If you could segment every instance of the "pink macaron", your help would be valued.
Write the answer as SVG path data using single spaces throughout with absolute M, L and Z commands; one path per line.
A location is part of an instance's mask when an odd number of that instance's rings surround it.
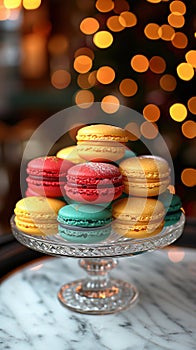
M 30 161 L 27 166 L 27 172 L 28 176 L 26 180 L 28 185 L 26 193 L 26 196 L 35 196 L 58 197 L 63 196 L 64 188 L 66 181 L 66 177 L 68 169 L 74 164 L 67 160 L 60 159 L 55 156 L 47 156 L 43 157 L 36 158 Z
M 99 162 L 88 162 L 86 163 L 78 164 L 70 168 L 67 173 L 67 182 L 65 186 L 65 190 L 67 197 L 75 201 L 82 202 L 97 204 L 102 203 L 109 203 L 114 200 L 121 196 L 123 191 L 122 176 L 118 167 L 112 164 Z

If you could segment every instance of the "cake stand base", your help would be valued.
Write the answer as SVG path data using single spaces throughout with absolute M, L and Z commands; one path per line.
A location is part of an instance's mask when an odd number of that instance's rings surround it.
M 78 280 L 64 285 L 60 288 L 58 295 L 59 301 L 65 306 L 73 311 L 85 314 L 92 314 L 96 315 L 116 313 L 135 304 L 138 299 L 139 294 L 135 286 L 122 280 L 112 279 L 108 277 L 108 271 L 115 267 L 117 265 L 117 261 L 110 258 L 98 259 L 83 259 L 79 261 L 80 266 L 88 272 L 89 276 L 85 279 Z

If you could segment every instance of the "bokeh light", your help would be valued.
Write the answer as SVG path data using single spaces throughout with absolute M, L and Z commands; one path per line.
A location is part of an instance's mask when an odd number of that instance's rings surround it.
M 146 25 L 144 29 L 144 33 L 148 39 L 155 40 L 159 39 L 160 38 L 159 29 L 160 28 L 158 24 L 154 23 L 150 23 Z
M 174 28 L 172 27 L 168 24 L 164 24 L 159 27 L 158 32 L 160 38 L 165 41 L 170 41 L 174 38 L 175 32 Z
M 132 27 L 136 25 L 137 23 L 137 18 L 135 14 L 131 12 L 125 11 L 123 12 L 121 12 L 119 16 L 119 20 L 120 24 L 124 27 Z
M 191 50 L 187 52 L 185 56 L 187 62 L 192 65 L 192 67 L 196 68 L 196 50 Z
M 187 108 L 182 104 L 180 103 L 176 103 L 172 105 L 169 110 L 170 115 L 172 119 L 178 122 L 180 122 L 184 120 L 187 116 Z
M 58 70 L 56 70 L 51 76 L 51 83 L 54 87 L 58 89 L 62 89 L 67 88 L 71 81 L 71 75 L 68 71 L 60 69 Z
M 177 73 L 180 79 L 181 78 L 183 80 L 188 81 L 192 79 L 194 75 L 194 70 L 191 64 L 184 62 L 180 64 L 177 67 Z
M 5 8 L 10 9 L 14 9 L 20 6 L 21 4 L 21 0 L 4 0 L 3 3 L 5 7 Z
M 86 73 L 84 74 L 79 74 L 77 78 L 77 83 L 81 89 L 88 89 L 95 85 L 96 80 L 89 79 L 89 77 L 91 73 Z
M 172 45 L 177 48 L 182 49 L 184 49 L 188 44 L 188 39 L 186 35 L 182 32 L 176 32 L 172 40 Z
M 192 187 L 196 185 L 196 169 L 192 168 L 187 168 L 183 170 L 181 174 L 181 179 L 184 185 L 188 187 Z
M 94 54 L 93 50 L 89 49 L 91 48 L 85 47 L 80 47 L 82 48 L 77 49 L 74 54 L 74 56 L 75 58 L 79 56 L 84 55 L 89 57 L 93 60 L 94 58 Z
M 124 26 L 120 23 L 119 18 L 120 17 L 116 15 L 114 16 L 110 16 L 107 20 L 106 24 L 109 29 L 114 32 L 119 32 L 123 30 L 124 30 Z
M 162 1 L 160 0 L 147 0 L 148 2 L 156 4 L 156 3 L 160 3 Z
M 109 114 L 113 114 L 113 113 L 117 112 L 120 106 L 120 102 L 118 98 L 116 96 L 112 95 L 108 95 L 104 97 L 101 102 L 101 107 L 103 111 Z
M 185 22 L 184 16 L 180 14 L 175 12 L 176 13 L 173 13 L 169 14 L 168 18 L 168 22 L 172 27 L 176 28 L 180 28 L 184 26 Z
M 129 3 L 127 2 L 129 1 L 123 0 L 115 0 L 114 3 L 114 12 L 118 14 L 119 14 L 125 11 L 129 11 L 130 7 Z
M 173 262 L 173 263 L 177 263 L 181 262 L 184 258 L 185 256 L 185 252 L 182 248 L 178 247 L 172 247 L 172 249 L 169 249 L 168 254 L 168 256 L 169 260 Z
M 140 139 L 141 135 L 140 129 L 137 123 L 135 122 L 132 122 L 128 123 L 125 127 L 126 132 L 127 130 L 128 139 L 131 141 L 138 141 L 136 140 Z
M 157 137 L 158 133 L 158 128 L 156 124 L 146 121 L 142 123 L 140 127 L 141 134 L 146 138 L 149 139 L 153 139 Z
M 159 83 L 161 88 L 165 91 L 170 92 L 175 90 L 177 83 L 175 77 L 169 74 L 164 74 L 166 75 L 163 75 L 160 79 Z
M 113 42 L 113 36 L 110 32 L 106 31 L 100 31 L 96 33 L 95 33 L 93 37 L 93 41 L 95 45 L 99 48 L 103 48 L 101 49 L 108 48 Z
M 121 81 L 119 86 L 119 90 L 123 96 L 128 97 L 134 96 L 137 92 L 138 91 L 138 87 L 137 83 L 132 79 L 126 78 Z
M 182 132 L 184 136 L 190 139 L 192 139 L 196 137 L 196 122 L 192 121 L 193 120 L 189 120 L 183 123 L 181 129 L 182 127 Z
M 114 2 L 111 0 L 97 0 L 95 5 L 98 11 L 99 10 L 101 12 L 105 13 L 107 12 L 111 12 L 109 11 L 113 10 L 114 6 Z
M 53 54 L 54 55 L 59 55 L 64 53 L 67 49 L 69 44 L 67 39 L 64 35 L 60 34 L 56 34 L 51 37 L 48 42 L 48 49 L 49 53 Z
M 164 59 L 162 57 L 158 56 L 154 56 L 150 59 L 149 63 L 149 67 L 152 72 L 159 74 L 164 72 L 166 68 L 166 63 Z
M 132 68 L 137 72 L 142 73 L 148 70 L 149 64 L 149 62 L 147 58 L 146 57 L 146 56 L 140 54 L 136 54 L 138 55 L 133 56 L 130 63 Z
M 97 70 L 97 74 L 96 77 L 99 82 L 103 84 L 109 84 L 114 81 L 115 77 L 115 73 L 114 69 L 108 66 L 103 66 Z
M 171 12 L 178 13 L 182 15 L 186 13 L 186 4 L 185 6 L 184 2 L 180 1 L 172 1 L 169 6 Z
M 156 122 L 160 117 L 160 110 L 158 106 L 154 104 L 149 104 L 145 106 L 143 110 L 143 114 L 144 118 L 151 122 Z
M 189 111 L 193 114 L 196 114 L 196 96 L 194 96 L 189 99 L 187 104 L 188 106 Z
M 81 108 L 86 109 L 84 108 L 88 108 L 93 104 L 94 100 L 94 96 L 92 92 L 88 90 L 81 90 L 77 92 L 75 96 L 75 103 Z
M 23 0 L 23 7 L 27 10 L 33 10 L 38 8 L 41 4 L 41 0 Z
M 92 17 L 86 17 L 88 18 L 84 18 L 80 24 L 80 29 L 82 33 L 83 31 L 83 33 L 88 35 L 93 34 L 98 30 L 100 25 L 99 24 L 98 20 Z
M 85 73 L 89 71 L 92 67 L 92 59 L 89 57 L 85 55 L 80 55 L 82 56 L 77 56 L 74 61 L 74 69 L 79 73 Z

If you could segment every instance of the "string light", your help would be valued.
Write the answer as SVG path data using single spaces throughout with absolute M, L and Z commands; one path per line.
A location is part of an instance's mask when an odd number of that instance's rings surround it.
M 194 70 L 191 64 L 183 62 L 184 63 L 179 64 L 177 67 L 177 73 L 179 77 L 183 80 L 188 81 L 192 79 L 194 75 Z
M 147 70 L 149 66 L 149 62 L 148 59 L 143 55 L 139 54 L 137 55 L 136 55 L 132 58 L 130 63 L 132 68 L 136 71 L 140 73 L 142 73 L 146 71 L 147 71 Z
M 192 65 L 192 67 L 196 68 L 196 50 L 191 50 L 187 52 L 185 56 L 187 62 Z
M 107 31 L 100 31 L 96 33 L 95 32 L 93 39 L 94 44 L 99 48 L 104 49 L 104 48 L 108 48 L 113 42 L 113 37 L 111 33 Z
M 159 107 L 153 104 L 149 104 L 145 106 L 143 110 L 143 115 L 145 118 L 146 119 L 151 122 L 156 122 L 160 117 L 160 111 Z
M 182 130 L 183 135 L 188 138 L 191 139 L 195 138 L 196 136 L 196 123 L 194 121 L 190 120 L 187 121 L 183 123 L 181 128 Z
M 138 86 L 136 82 L 132 79 L 126 78 L 121 81 L 119 86 L 119 90 L 123 96 L 129 97 L 133 96 L 137 93 L 138 89 Z
M 85 73 L 89 71 L 92 67 L 92 59 L 89 57 L 85 55 L 80 55 L 82 56 L 77 56 L 74 61 L 74 68 L 77 72 L 81 73 Z
M 92 17 L 88 17 L 88 18 L 83 19 L 81 23 L 80 24 L 80 29 L 82 33 L 83 31 L 83 33 L 88 35 L 93 34 L 98 30 L 100 25 L 99 24 L 98 20 Z
M 84 109 L 88 108 L 93 104 L 94 100 L 94 96 L 92 92 L 88 90 L 81 90 L 77 92 L 75 96 L 75 101 L 77 105 L 79 105 L 80 108 Z
M 172 119 L 178 122 L 180 122 L 184 120 L 187 116 L 187 110 L 185 106 L 183 104 L 179 103 L 176 103 L 172 105 L 169 110 L 170 115 Z
M 184 185 L 188 187 L 192 187 L 196 185 L 196 169 L 192 168 L 187 168 L 183 170 L 181 174 L 181 179 Z
M 160 87 L 164 90 L 170 92 L 175 90 L 177 83 L 175 77 L 169 74 L 167 74 L 163 75 L 160 79 L 159 84 L 160 82 Z
M 101 107 L 103 111 L 109 114 L 113 114 L 113 113 L 117 112 L 120 106 L 120 103 L 118 98 L 112 95 L 108 95 L 104 97 L 101 102 Z
M 102 67 L 97 70 L 97 74 L 96 77 L 99 82 L 103 84 L 110 84 L 115 78 L 115 73 L 114 69 L 108 66 L 104 66 Z
M 189 99 L 187 105 L 188 103 L 188 107 L 189 111 L 193 114 L 196 114 L 196 96 L 194 96 Z

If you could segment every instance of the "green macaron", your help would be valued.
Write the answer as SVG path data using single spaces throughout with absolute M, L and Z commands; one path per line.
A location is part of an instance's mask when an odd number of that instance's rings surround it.
M 159 199 L 163 204 L 165 208 L 166 213 L 165 218 L 165 222 L 164 226 L 167 226 L 172 225 L 178 222 L 182 213 L 181 209 L 182 207 L 182 203 L 180 198 L 178 195 L 174 194 L 171 193 L 167 190 L 159 196 Z
M 103 208 L 99 205 L 95 205 L 76 203 L 71 203 L 73 204 L 66 205 L 59 210 L 57 219 L 58 223 L 58 231 L 61 237 L 65 239 L 74 243 L 90 244 L 99 242 L 104 240 L 110 235 L 111 231 L 111 227 L 112 215 L 110 210 Z

